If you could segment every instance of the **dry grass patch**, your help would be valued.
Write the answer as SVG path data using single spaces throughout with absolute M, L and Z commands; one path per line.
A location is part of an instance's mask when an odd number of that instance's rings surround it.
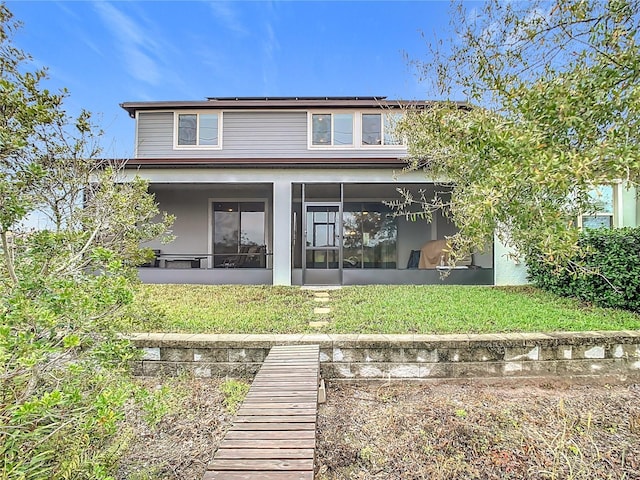
M 397 384 L 378 386 L 356 386 L 340 384 L 329 387 L 328 403 L 321 408 L 319 417 L 318 480 L 368 479 L 402 480 L 423 479 L 441 480 L 464 479 L 640 479 L 640 386 L 616 387 L 509 386 Z
M 121 427 L 129 432 L 129 446 L 121 460 L 117 480 L 201 480 L 207 466 L 233 420 L 233 416 L 227 405 L 241 401 L 239 390 L 246 392 L 246 384 L 232 380 L 233 388 L 229 388 L 229 381 L 218 379 L 196 379 L 182 377 L 165 379 L 157 378 L 140 378 L 140 382 L 153 392 L 158 392 L 157 398 L 146 401 L 131 402 L 126 413 L 126 418 Z
M 640 385 L 616 386 L 568 386 L 550 383 L 539 385 L 494 384 L 490 386 L 470 382 L 465 384 L 405 383 L 354 385 L 340 383 L 328 385 L 328 402 L 319 409 L 317 443 L 316 480 L 418 480 L 518 479 L 629 480 L 640 478 Z M 122 459 L 118 480 L 200 480 L 233 419 L 224 403 L 236 403 L 246 387 L 220 379 L 141 379 L 152 391 L 170 387 L 169 408 L 151 402 L 146 409 L 130 408 L 122 428 L 130 430 L 130 449 Z

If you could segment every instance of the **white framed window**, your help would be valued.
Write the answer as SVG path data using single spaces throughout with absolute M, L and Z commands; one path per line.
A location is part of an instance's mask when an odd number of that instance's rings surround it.
M 218 149 L 222 148 L 222 112 L 210 112 L 183 112 L 174 114 L 174 148 L 179 149 L 188 149 L 192 148 L 201 149 Z
M 313 147 L 352 147 L 354 144 L 354 113 L 310 113 L 310 140 L 309 145 Z
M 386 113 L 362 113 L 361 128 L 361 138 L 363 147 L 381 146 L 400 146 L 404 144 L 403 140 L 395 135 L 394 130 L 395 126 L 401 117 L 402 113 L 391 112 Z
M 589 194 L 595 206 L 595 211 L 578 217 L 578 227 L 583 228 L 614 228 L 618 226 L 619 217 L 617 210 L 619 209 L 621 196 L 619 191 L 621 186 L 620 184 L 615 184 L 611 185 L 599 185 L 592 190 Z
M 375 111 L 338 112 L 316 111 L 308 112 L 308 145 L 309 149 L 322 148 L 378 148 L 387 146 L 397 148 L 402 148 L 406 146 L 406 142 L 394 134 L 395 126 L 403 114 L 396 112 L 383 112 Z

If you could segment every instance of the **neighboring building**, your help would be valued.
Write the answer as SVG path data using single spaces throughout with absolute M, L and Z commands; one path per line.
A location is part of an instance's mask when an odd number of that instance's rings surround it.
M 160 208 L 176 216 L 173 232 L 176 238 L 172 243 L 149 245 L 159 253 L 156 261 L 139 270 L 142 281 L 152 283 L 321 285 L 442 283 L 439 267 L 442 261 L 437 240 L 454 233 L 456 228 L 438 212 L 431 223 L 394 216 L 385 202 L 399 199 L 398 188 L 408 189 L 417 197 L 422 189 L 429 197 L 435 190 L 445 193 L 448 187 L 426 178 L 423 171 L 402 173 L 407 152 L 402 142 L 391 134 L 391 126 L 404 107 L 425 108 L 429 103 L 391 100 L 381 97 L 211 98 L 205 101 L 164 102 L 128 102 L 121 105 L 136 121 L 136 156 L 127 163 L 127 173 L 148 179 Z M 504 247 L 497 242 L 492 251 L 476 254 L 467 264 L 453 270 L 444 283 L 485 284 L 524 283 L 525 267 L 506 259 Z M 610 221 L 622 225 L 622 211 Z

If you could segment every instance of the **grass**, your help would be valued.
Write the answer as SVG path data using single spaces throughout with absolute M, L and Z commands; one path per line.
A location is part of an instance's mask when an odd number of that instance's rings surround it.
M 319 331 L 333 333 L 381 333 L 385 334 L 422 333 L 426 334 L 606 330 L 640 330 L 640 315 L 625 311 L 587 306 L 571 299 L 562 298 L 531 287 L 421 286 L 368 286 L 348 287 L 330 292 L 330 313 L 324 317 L 331 322 L 327 327 L 309 328 L 309 321 L 320 319 L 312 311 L 318 304 L 313 301 L 313 293 L 296 287 L 250 286 L 141 285 L 139 290 L 129 329 L 137 331 L 152 331 L 198 333 L 310 333 Z

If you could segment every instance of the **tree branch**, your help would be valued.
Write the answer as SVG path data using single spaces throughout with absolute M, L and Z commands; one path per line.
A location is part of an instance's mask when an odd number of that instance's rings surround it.
M 6 231 L 0 232 L 0 236 L 2 243 L 3 254 L 9 275 L 14 286 L 16 286 L 19 284 L 19 280 L 17 276 L 15 271 L 15 267 L 12 253 L 12 249 L 10 250 Z

